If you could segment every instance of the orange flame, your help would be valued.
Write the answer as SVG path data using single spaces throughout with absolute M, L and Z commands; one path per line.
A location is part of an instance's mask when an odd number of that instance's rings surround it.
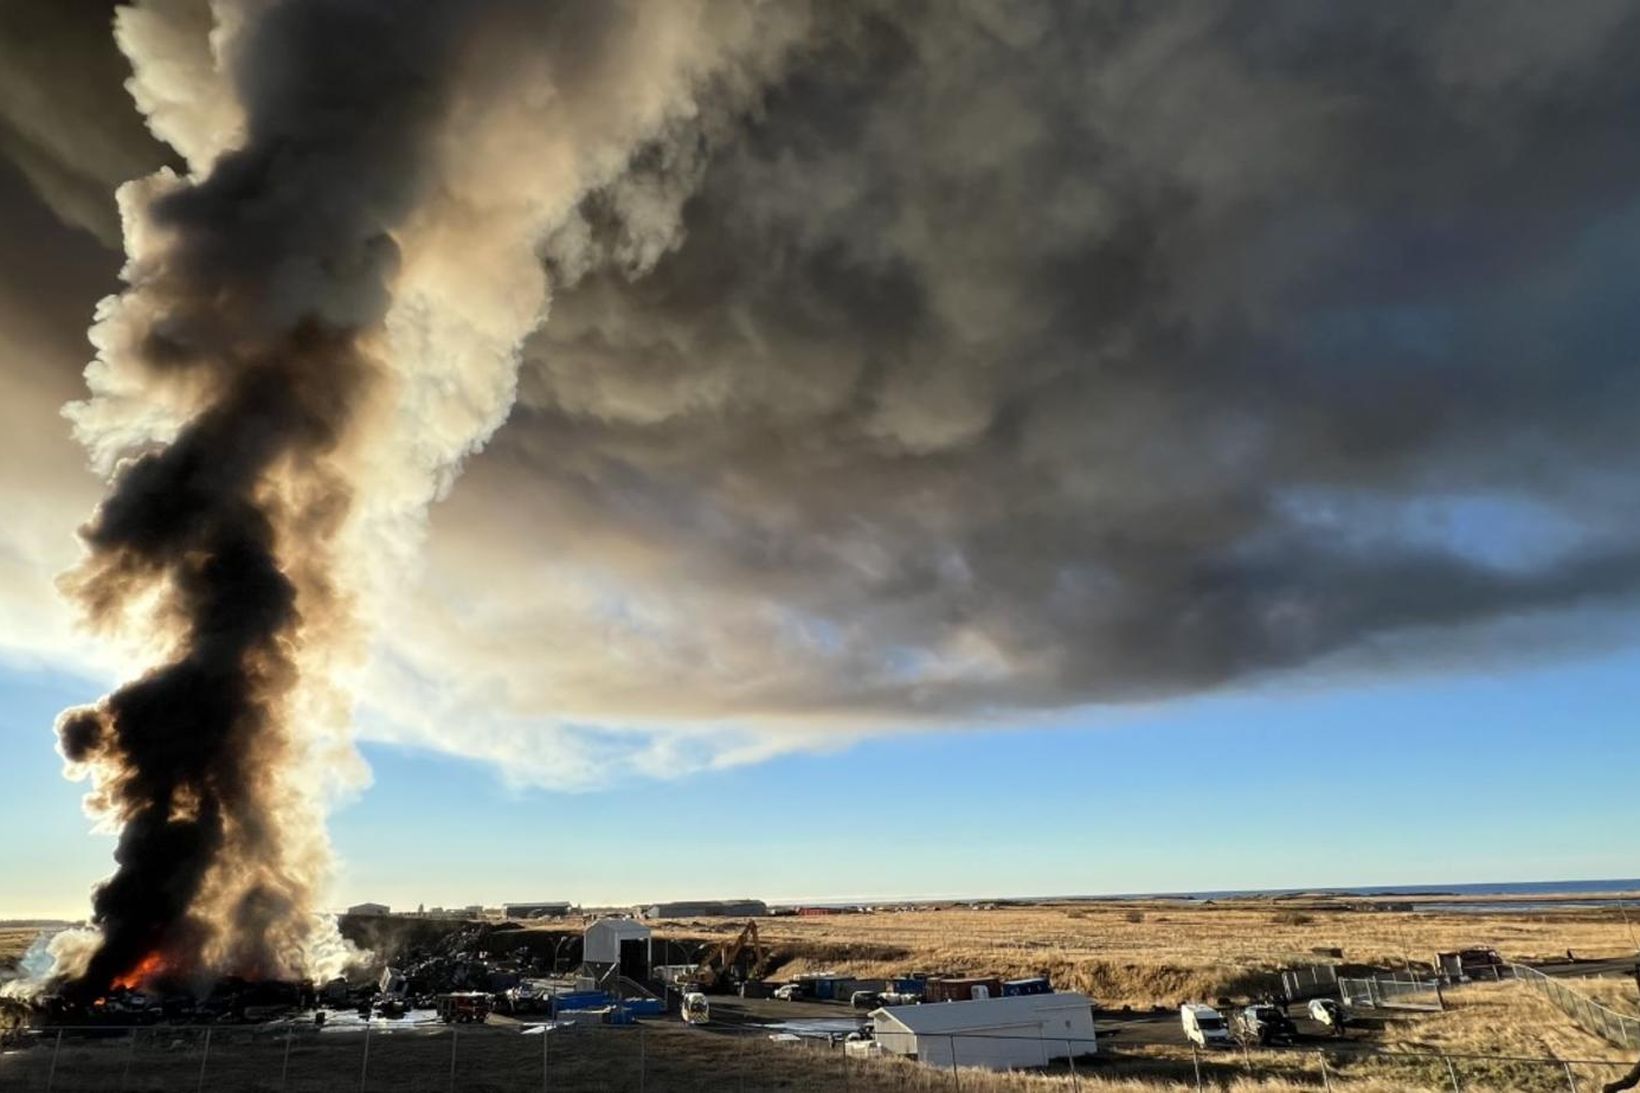
M 134 990 L 139 989 L 166 969 L 161 953 L 156 951 L 148 954 L 133 968 L 113 980 L 112 987 Z

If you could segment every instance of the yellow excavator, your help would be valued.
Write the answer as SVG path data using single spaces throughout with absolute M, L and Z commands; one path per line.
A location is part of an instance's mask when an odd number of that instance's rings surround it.
M 735 938 L 712 949 L 702 961 L 691 977 L 701 991 L 728 990 L 736 978 L 742 981 L 760 979 L 771 955 L 761 942 L 755 920 L 749 920 Z M 737 974 L 744 960 L 744 975 Z

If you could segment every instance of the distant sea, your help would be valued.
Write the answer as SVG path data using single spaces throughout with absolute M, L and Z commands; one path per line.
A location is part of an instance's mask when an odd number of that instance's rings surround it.
M 1031 897 L 974 896 L 941 898 L 926 897 L 799 900 L 778 900 L 778 905 L 837 906 L 989 902 L 1036 903 L 1071 901 L 1163 900 L 1170 899 L 1196 901 L 1304 896 L 1369 897 L 1419 896 L 1463 898 L 1463 902 L 1448 903 L 1435 900 L 1418 903 L 1418 910 L 1483 912 L 1505 910 L 1567 909 L 1612 906 L 1627 903 L 1640 905 L 1640 899 L 1625 900 L 1618 897 L 1640 893 L 1640 878 L 1569 881 L 1528 881 L 1518 882 L 1225 890 L 1178 892 L 1140 892 L 1120 894 L 1035 896 Z M 1484 897 L 1495 897 L 1508 902 L 1488 903 Z M 1587 899 L 1565 900 L 1568 895 L 1587 896 Z
M 1274 898 L 1303 895 L 1392 897 L 1405 896 L 1462 898 L 1462 902 L 1420 901 L 1417 909 L 1431 911 L 1470 911 L 1475 912 L 1558 908 L 1563 909 L 1610 906 L 1625 902 L 1620 896 L 1640 893 L 1640 878 L 1573 881 L 1539 881 L 1437 885 L 1411 885 L 1167 893 L 1101 898 L 1132 898 L 1214 900 L 1255 897 Z M 1586 899 L 1568 900 L 1562 898 L 1570 895 L 1590 897 Z M 1505 902 L 1488 903 L 1484 897 L 1496 897 Z M 1531 897 L 1543 897 L 1540 903 Z

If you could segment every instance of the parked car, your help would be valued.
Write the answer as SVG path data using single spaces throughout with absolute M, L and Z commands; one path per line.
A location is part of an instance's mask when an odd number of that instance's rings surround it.
M 1243 1008 L 1236 1016 L 1237 1031 L 1242 1041 L 1264 1045 L 1275 1043 L 1290 1043 L 1296 1038 L 1297 1030 L 1287 1013 L 1277 1006 L 1266 1004 L 1255 1004 Z
M 788 983 L 774 990 L 774 997 L 779 1000 L 790 1001 L 800 1000 L 803 996 L 803 988 L 801 983 Z
M 1348 1015 L 1339 1001 L 1329 998 L 1318 998 L 1309 1002 L 1308 1011 L 1311 1018 L 1329 1029 L 1336 1035 L 1344 1035 Z
M 882 998 L 878 991 L 860 990 L 852 993 L 850 999 L 851 1007 L 858 1009 L 873 1009 L 881 1004 Z
M 1184 1033 L 1191 1042 L 1203 1047 L 1230 1046 L 1234 1042 L 1228 1025 L 1223 1016 L 1212 1007 L 1198 1003 L 1187 1003 L 1181 1007 L 1181 1020 Z

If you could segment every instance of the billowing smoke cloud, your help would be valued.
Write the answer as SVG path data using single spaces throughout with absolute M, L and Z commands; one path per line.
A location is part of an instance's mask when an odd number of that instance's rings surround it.
M 237 362 L 296 337 L 304 300 L 361 374 L 332 444 L 316 438 L 257 479 L 302 637 L 273 643 L 295 661 L 296 751 L 335 753 L 355 685 L 370 734 L 497 760 L 511 776 L 554 785 L 744 761 L 865 731 L 1196 692 L 1300 668 L 1314 673 L 1540 655 L 1603 636 L 1597 612 L 1627 609 L 1640 577 L 1640 525 L 1627 498 L 1640 455 L 1633 285 L 1640 246 L 1640 78 L 1627 61 L 1640 39 L 1632 4 L 1388 3 L 1345 9 L 1266 4 L 998 2 L 703 5 L 404 4 L 456 30 L 426 48 L 418 101 L 370 140 L 403 142 L 393 173 L 350 151 L 304 223 L 322 241 L 237 250 L 230 284 L 278 284 L 257 333 L 175 334 L 124 304 L 104 323 L 95 401 L 76 421 L 103 461 L 177 439 L 238 370 L 199 366 L 229 334 Z M 329 12 L 333 5 L 167 2 L 121 20 L 149 124 L 189 164 L 190 179 L 126 191 L 136 255 L 199 254 L 197 237 L 149 210 L 203 205 L 222 152 L 258 148 L 260 87 L 294 58 L 257 49 L 264 11 Z M 353 668 L 359 617 L 377 626 L 369 658 Z M 353 263 L 272 261 L 316 249 Z
M 360 658 L 359 610 L 371 615 L 415 547 L 424 510 L 509 410 L 519 343 L 544 315 L 548 285 L 535 245 L 693 103 L 695 90 L 733 99 L 737 83 L 778 58 L 796 11 L 704 2 L 620 4 L 485 0 L 406 5 L 394 0 L 293 0 L 211 4 L 166 0 L 122 13 L 118 36 L 136 68 L 131 87 L 153 130 L 188 160 L 187 177 L 166 171 L 122 188 L 127 289 L 99 309 L 89 399 L 69 409 L 77 433 L 114 486 L 82 534 L 88 555 L 62 584 L 95 623 L 164 657 L 98 704 L 62 715 L 58 741 L 72 773 L 92 776 L 91 810 L 119 829 L 118 869 L 93 897 L 102 942 L 74 986 L 90 995 L 131 979 L 204 974 L 289 975 L 305 967 L 324 862 L 323 803 L 348 770 L 346 669 Z
M 899 5 L 828 27 L 750 121 L 700 160 L 658 154 L 589 199 L 546 256 L 569 287 L 530 344 L 518 409 L 443 512 L 432 544 L 440 579 L 395 628 L 415 703 L 448 686 L 460 709 L 482 694 L 511 707 L 456 748 L 528 756 L 532 716 L 550 710 L 575 719 L 554 738 L 594 775 L 616 760 L 651 770 L 738 759 L 856 729 L 1189 693 L 1303 666 L 1331 672 L 1543 654 L 1601 626 L 1549 622 L 1564 611 L 1627 609 L 1640 576 L 1640 524 L 1624 498 L 1637 465 L 1634 308 L 1640 80 L 1622 59 L 1640 40 L 1632 5 L 1373 5 L 1364 8 L 1026 3 Z M 685 190 L 683 239 L 639 276 L 627 233 Z M 631 730 L 687 718 L 728 729 L 709 738 Z M 443 739 L 404 702 L 395 709 L 416 741 Z

